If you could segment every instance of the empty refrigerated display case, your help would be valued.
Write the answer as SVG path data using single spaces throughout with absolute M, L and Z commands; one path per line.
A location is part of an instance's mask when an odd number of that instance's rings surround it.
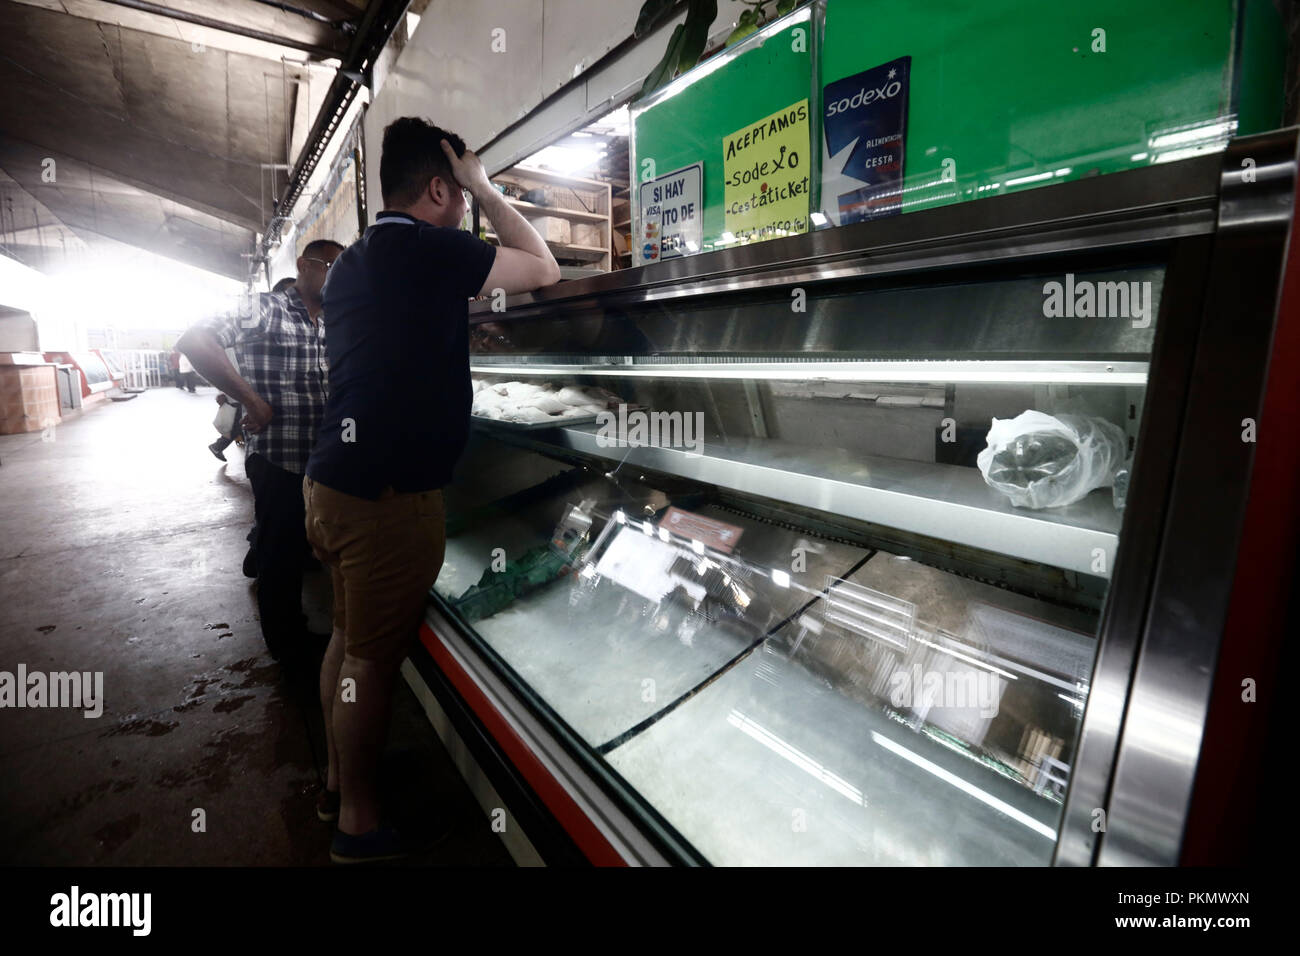
M 1291 131 L 1234 141 L 1225 153 L 623 271 L 471 309 L 474 438 L 447 493 L 448 545 L 417 655 L 406 673 L 462 761 L 514 818 L 516 856 L 609 863 L 1027 865 L 1179 861 L 1250 487 L 1252 446 L 1241 439 L 1242 420 L 1261 415 L 1294 202 L 1295 136 Z M 995 421 L 1012 437 L 989 446 Z

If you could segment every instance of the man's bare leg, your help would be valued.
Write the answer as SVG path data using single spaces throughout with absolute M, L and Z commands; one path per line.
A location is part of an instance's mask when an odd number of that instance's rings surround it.
M 336 748 L 332 714 L 334 702 L 338 694 L 340 672 L 345 654 L 345 640 L 343 631 L 335 628 L 323 659 L 320 674 L 319 691 L 323 714 L 327 748 L 327 770 L 326 789 L 335 792 L 339 791 L 338 754 Z
M 338 825 L 340 832 L 351 835 L 361 835 L 379 827 L 378 767 L 386 739 L 394 687 L 403 654 L 390 659 L 369 660 L 345 654 L 339 676 L 339 698 L 333 706 L 334 743 L 337 749 L 341 804 Z M 341 685 L 350 679 L 355 682 L 349 691 Z

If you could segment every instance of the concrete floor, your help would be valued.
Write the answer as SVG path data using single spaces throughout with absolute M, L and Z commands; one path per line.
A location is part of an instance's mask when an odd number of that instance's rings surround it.
M 0 671 L 103 671 L 105 711 L 96 720 L 70 709 L 0 709 L 0 864 L 99 865 L 328 865 L 329 828 L 314 816 L 314 791 L 322 777 L 324 738 L 313 674 L 287 675 L 268 656 L 260 634 L 251 584 L 240 572 L 253 507 L 241 451 L 232 445 L 223 466 L 203 447 L 214 438 L 215 390 L 201 387 L 195 395 L 164 387 L 123 403 L 103 403 L 67 419 L 44 441 L 40 433 L 0 437 Z M 401 685 L 384 762 L 385 787 L 395 819 L 415 817 L 452 832 L 417 863 L 508 866 L 512 863 L 407 687 Z M 304 598 L 314 630 L 328 630 L 329 579 L 317 571 L 306 582 Z M 197 809 L 205 811 L 206 833 L 192 828 Z

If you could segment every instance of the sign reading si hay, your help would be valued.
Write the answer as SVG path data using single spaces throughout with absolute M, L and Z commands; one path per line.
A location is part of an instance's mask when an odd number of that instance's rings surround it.
M 837 226 L 901 213 L 911 56 L 906 56 L 826 85 L 823 94 L 825 143 L 822 162 L 822 211 Z
M 702 164 L 698 162 L 641 184 L 639 188 L 639 205 L 642 220 L 636 248 L 639 264 L 697 253 L 701 250 L 703 230 L 702 185 Z
M 741 243 L 803 233 L 808 230 L 809 194 L 809 101 L 805 98 L 725 137 L 723 143 L 724 175 L 724 213 L 725 231 L 722 244 Z

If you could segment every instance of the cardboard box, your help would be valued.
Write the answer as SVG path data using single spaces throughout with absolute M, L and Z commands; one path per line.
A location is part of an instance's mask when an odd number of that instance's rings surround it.
M 571 228 L 572 244 L 591 247 L 604 247 L 605 243 L 604 236 L 604 225 L 597 223 L 583 223 L 577 222 L 572 224 Z
M 57 425 L 62 421 L 55 379 L 55 366 L 19 366 L 5 365 L 0 370 L 0 434 L 16 434 L 41 430 L 50 425 Z
M 554 243 L 567 244 L 571 243 L 571 232 L 569 220 L 563 218 L 546 216 L 531 219 L 530 224 L 545 241 Z
M 606 211 L 603 205 L 603 190 L 574 184 L 576 185 L 548 185 L 544 187 L 545 205 L 555 208 L 579 210 L 602 213 Z
M 0 365 L 44 365 L 46 361 L 42 353 L 36 352 L 0 352 Z
M 540 204 L 555 208 L 578 208 L 579 204 L 575 198 L 571 187 L 558 185 L 547 185 L 543 187 L 544 198 Z

